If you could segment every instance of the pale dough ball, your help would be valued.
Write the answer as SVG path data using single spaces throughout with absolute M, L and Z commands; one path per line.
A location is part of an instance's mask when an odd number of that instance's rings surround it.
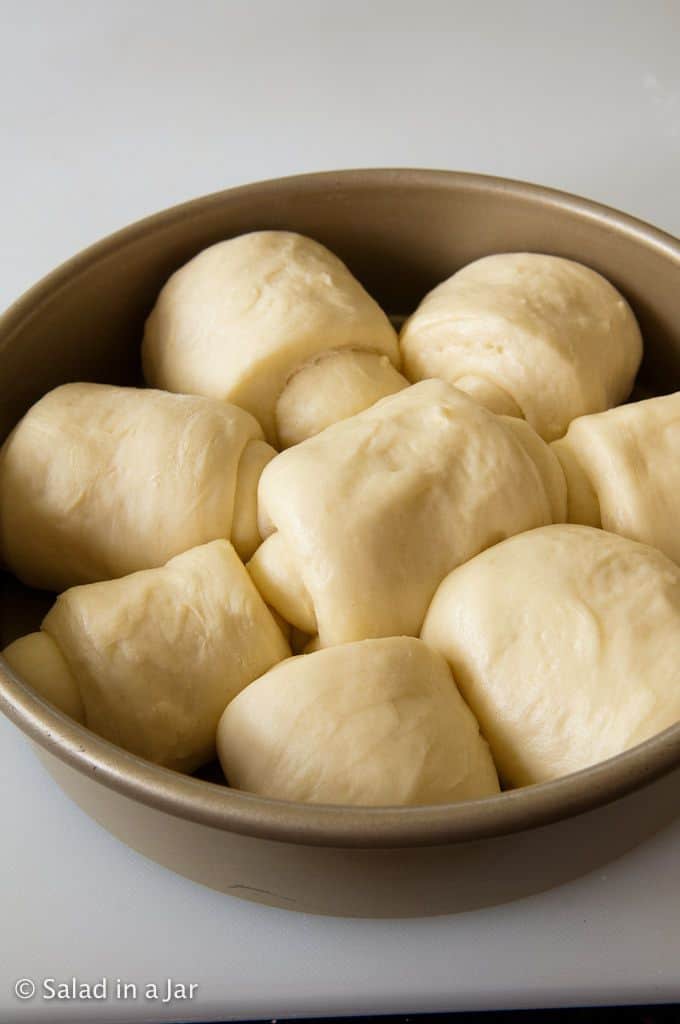
M 260 477 L 264 468 L 276 454 L 276 450 L 264 441 L 252 440 L 246 444 L 238 465 L 230 538 L 238 554 L 244 561 L 252 556 L 262 540 L 258 527 L 257 500 L 257 492 Z
M 233 536 L 242 558 L 249 558 L 261 540 L 257 527 L 256 495 L 260 472 L 275 451 L 261 440 L 262 432 L 255 419 L 241 408 L 198 396 L 174 395 L 159 391 L 75 382 L 54 389 L 33 406 L 14 429 L 0 451 L 0 545 L 5 563 L 24 583 L 57 592 L 73 585 L 122 576 L 134 571 L 163 565 L 170 557 L 208 541 Z
M 4 655 L 29 684 L 64 710 L 72 713 L 56 689 L 68 690 L 54 674 L 54 664 L 62 658 L 77 688 L 87 727 L 122 747 L 155 763 L 181 771 L 191 771 L 215 757 L 215 737 L 218 720 L 227 703 L 247 684 L 290 654 L 289 647 L 230 543 L 220 539 L 178 555 L 162 568 L 143 571 L 123 578 L 72 588 L 60 596 L 42 624 L 43 634 L 32 634 L 9 647 Z
M 289 659 L 250 685 L 226 708 L 218 727 L 218 754 L 230 785 L 267 797 L 317 803 L 361 805 L 405 805 L 443 803 L 479 798 L 499 792 L 495 768 L 476 721 L 460 696 L 444 659 L 415 638 L 394 637 L 355 643 Z
M 462 390 L 484 407 L 497 414 L 518 418 L 522 418 L 522 411 L 509 393 L 487 378 L 472 374 L 458 378 L 455 382 L 455 386 Z
M 291 550 L 286 544 L 281 534 L 277 531 L 266 539 L 246 566 L 255 584 L 266 600 L 293 628 L 309 636 L 315 634 L 317 627 L 316 615 L 313 601 L 298 570 L 298 565 Z
M 203 251 L 174 274 L 164 287 L 146 325 L 142 351 L 145 377 L 154 387 L 226 399 L 250 411 L 261 423 L 268 440 L 276 444 L 276 404 L 289 379 L 303 365 L 323 352 L 347 348 L 384 354 L 398 367 L 399 351 L 396 334 L 385 314 L 341 261 L 320 243 L 295 233 L 283 231 L 259 231 L 221 242 Z
M 447 658 L 462 694 L 480 723 L 503 781 L 513 787 L 543 782 L 581 769 L 618 754 L 680 720 L 680 568 L 658 550 L 587 526 L 563 525 L 538 529 L 511 538 L 457 568 L 441 584 L 427 614 L 421 635 L 424 641 Z
M 487 411 L 453 386 L 431 379 L 405 389 L 277 456 L 264 468 L 258 491 L 260 530 L 267 538 L 248 565 L 263 597 L 297 628 L 310 635 L 319 634 L 321 647 L 379 636 L 417 635 L 436 587 L 450 570 L 485 548 L 515 533 L 566 517 L 566 487 L 557 458 L 527 424 L 516 425 Z
M 36 632 L 20 638 L 12 643 L 2 652 L 2 656 L 17 675 L 27 682 L 43 697 L 72 718 L 81 723 L 85 722 L 85 714 L 77 683 L 56 643 L 45 632 Z
M 387 356 L 345 349 L 324 354 L 295 373 L 280 396 L 276 408 L 276 421 L 279 444 L 283 448 L 297 444 L 332 424 L 356 414 L 382 398 L 408 386 L 408 382 L 394 367 Z
M 437 376 L 461 387 L 493 411 L 522 416 L 549 442 L 563 435 L 572 419 L 583 414 L 602 411 L 623 401 L 630 393 L 643 351 L 639 327 L 627 302 L 605 278 L 587 267 L 567 259 L 532 253 L 509 253 L 484 257 L 463 268 L 428 294 L 401 331 L 401 346 L 406 376 L 413 380 Z
M 559 460 L 549 445 L 545 443 L 530 425 L 525 420 L 503 415 L 499 417 L 506 430 L 515 436 L 525 451 L 533 460 L 538 470 L 550 505 L 552 523 L 565 522 L 567 510 L 567 496 L 565 476 Z
M 670 395 L 653 398 L 594 415 L 581 417 L 572 422 L 565 437 L 552 446 L 562 463 L 568 486 L 568 521 L 602 527 L 608 531 L 657 547 L 680 564 L 680 391 Z

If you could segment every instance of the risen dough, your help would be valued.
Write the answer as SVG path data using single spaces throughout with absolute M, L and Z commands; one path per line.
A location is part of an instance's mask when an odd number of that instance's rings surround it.
M 321 803 L 364 805 L 401 805 L 442 803 L 483 797 L 498 792 L 498 781 L 487 745 L 480 735 L 477 723 L 460 696 L 444 659 L 415 638 L 396 637 L 355 643 L 289 659 L 250 685 L 226 708 L 218 728 L 218 754 L 230 785 L 274 798 Z
M 261 430 L 252 416 L 237 407 L 196 396 L 173 395 L 158 391 L 74 382 L 51 391 L 30 409 L 13 431 L 0 451 L 0 548 L 7 566 L 28 585 L 59 591 L 73 585 L 121 576 L 134 571 L 163 565 L 173 555 L 213 539 L 231 537 L 233 524 L 240 555 L 247 559 L 260 541 L 256 520 L 256 490 L 262 466 L 275 452 L 261 440 Z
M 421 633 L 423 640 L 446 657 L 462 692 L 489 742 L 501 778 L 512 787 L 542 782 L 583 768 L 617 754 L 680 720 L 680 568 L 657 550 L 588 526 L 560 525 L 518 535 L 481 554 L 450 574 L 441 584 L 430 607 Z
M 264 441 L 252 440 L 246 444 L 238 466 L 231 530 L 231 540 L 239 556 L 245 561 L 252 556 L 262 540 L 258 526 L 257 503 L 257 493 L 260 476 L 264 468 L 277 452 Z
M 34 688 L 41 696 L 49 701 L 66 714 L 82 724 L 85 720 L 85 714 L 77 683 L 56 643 L 45 632 L 36 632 L 20 638 L 8 646 L 1 654 L 14 671 Z
M 41 625 L 45 635 L 56 645 L 77 686 L 89 728 L 126 749 L 159 764 L 187 772 L 214 758 L 216 726 L 224 707 L 243 687 L 290 653 L 289 647 L 229 542 L 220 539 L 181 554 L 161 568 L 139 572 L 124 578 L 73 588 L 61 595 Z M 5 654 L 26 681 L 64 710 L 69 710 L 51 685 L 52 666 L 44 659 L 57 657 L 51 649 L 44 653 L 45 639 L 41 633 L 24 638 L 28 653 L 11 644 Z
M 382 353 L 398 366 L 399 352 L 395 331 L 384 313 L 338 258 L 316 241 L 294 233 L 282 231 L 260 231 L 234 238 L 206 249 L 179 270 L 167 281 L 147 322 L 143 345 L 145 378 L 156 387 L 226 399 L 252 412 L 262 425 L 269 440 L 276 444 L 276 404 L 289 379 L 300 367 L 323 352 L 345 348 Z
M 279 398 L 276 409 L 277 434 L 281 448 L 297 444 L 330 425 L 355 414 L 372 405 L 381 398 L 407 387 L 409 383 L 394 367 L 387 356 L 345 349 L 324 354 L 298 371 L 292 378 Z
M 438 376 L 464 389 L 494 411 L 523 416 L 546 441 L 562 436 L 573 418 L 584 414 L 604 410 L 623 401 L 630 393 L 643 351 L 639 327 L 629 306 L 617 290 L 596 272 L 576 262 L 556 257 L 530 253 L 511 253 L 488 256 L 463 268 L 428 294 L 402 329 L 401 342 L 406 376 L 413 380 Z
M 562 462 L 568 485 L 568 519 L 573 522 L 602 527 L 606 530 L 652 545 L 680 564 L 680 392 L 627 405 L 604 413 L 578 418 L 572 422 L 565 438 L 555 443 L 553 449 Z
M 518 431 L 445 382 L 432 380 L 409 387 L 274 458 L 264 470 L 258 487 L 262 535 L 275 531 L 258 550 L 249 566 L 266 600 L 305 633 L 319 633 L 321 647 L 378 636 L 416 635 L 437 585 L 452 568 L 508 535 L 564 518 L 566 511 L 565 484 L 557 460 L 544 443 L 524 424 Z

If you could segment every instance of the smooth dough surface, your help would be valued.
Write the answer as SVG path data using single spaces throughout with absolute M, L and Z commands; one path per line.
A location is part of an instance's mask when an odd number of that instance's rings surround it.
M 445 660 L 416 638 L 395 637 L 350 644 L 288 659 L 246 688 L 225 710 L 218 729 L 218 754 L 231 786 L 269 797 L 319 803 L 365 805 L 404 805 L 442 803 L 483 797 L 499 792 L 496 770 L 475 719 L 460 696 Z
M 238 407 L 196 396 L 174 395 L 159 391 L 75 382 L 56 388 L 34 405 L 13 430 L 0 452 L 0 545 L 5 563 L 24 583 L 57 592 L 74 585 L 123 576 L 134 571 L 160 566 L 174 555 L 214 539 L 230 537 L 235 506 L 238 514 L 240 552 L 247 559 L 259 542 L 256 519 L 256 489 L 265 457 L 238 487 L 239 466 L 252 446 L 273 456 L 255 419 Z
M 207 248 L 174 274 L 162 290 L 145 328 L 142 352 L 146 380 L 156 387 L 226 399 L 250 411 L 261 423 L 268 440 L 276 444 L 276 403 L 290 377 L 304 364 L 324 351 L 348 348 L 383 353 L 398 367 L 399 351 L 396 333 L 382 310 L 340 260 L 320 243 L 295 233 L 282 231 L 259 231 L 234 238 Z
M 508 535 L 565 518 L 566 510 L 565 484 L 556 458 L 539 438 L 526 446 L 521 433 L 447 383 L 430 379 L 398 392 L 350 419 L 337 423 L 272 460 L 261 475 L 258 498 L 263 536 L 274 530 L 249 563 L 265 599 L 300 629 L 319 634 L 322 647 L 372 637 L 417 634 L 437 585 L 452 568 Z M 536 456 L 535 446 L 540 446 L 542 458 Z
M 386 396 L 407 387 L 409 382 L 396 370 L 387 356 L 347 349 L 325 353 L 295 373 L 278 399 L 276 410 L 277 433 L 280 446 L 284 448 L 297 444 L 316 434 L 327 426 L 356 414 Z
M 564 438 L 552 446 L 562 462 L 568 484 L 568 519 L 573 522 L 601 526 L 606 530 L 657 547 L 680 565 L 680 391 L 574 420 Z
M 542 782 L 573 772 L 618 754 L 680 720 L 680 568 L 657 550 L 588 526 L 560 525 L 530 531 L 505 541 L 452 572 L 441 584 L 430 607 L 421 634 L 424 641 L 446 657 L 462 693 L 488 741 L 501 778 L 512 787 Z
M 78 686 L 88 727 L 118 745 L 153 762 L 183 771 L 191 771 L 214 757 L 217 724 L 226 704 L 247 684 L 290 654 L 290 649 L 230 543 L 221 539 L 180 554 L 161 568 L 139 572 L 123 578 L 73 588 L 60 595 L 41 627 L 57 646 Z M 27 671 L 26 681 L 40 688 L 41 673 L 32 678 Z
M 642 341 L 636 319 L 622 295 L 600 274 L 572 260 L 534 253 L 511 253 L 488 256 L 467 265 L 429 293 L 403 327 L 400 338 L 406 376 L 412 380 L 438 376 L 465 389 L 496 412 L 519 412 L 546 441 L 561 437 L 574 417 L 611 408 L 629 396 L 642 355 Z
M 40 631 L 19 638 L 12 643 L 2 652 L 2 656 L 14 671 L 44 698 L 52 703 L 60 710 L 82 724 L 85 720 L 85 714 L 77 683 L 56 643 L 45 633 Z
M 240 557 L 245 561 L 250 558 L 262 541 L 258 526 L 257 503 L 257 493 L 260 477 L 264 468 L 277 453 L 266 441 L 252 440 L 245 445 L 238 467 L 230 539 Z

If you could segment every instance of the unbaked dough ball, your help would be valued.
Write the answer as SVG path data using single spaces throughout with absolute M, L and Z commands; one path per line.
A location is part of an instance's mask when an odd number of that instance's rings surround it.
M 238 407 L 196 396 L 173 395 L 159 391 L 75 382 L 51 391 L 32 407 L 15 428 L 0 451 L 0 548 L 5 563 L 25 584 L 60 592 L 69 586 L 122 576 L 136 570 L 160 566 L 177 553 L 214 539 L 232 537 L 240 555 L 247 560 L 261 540 L 257 527 L 256 497 L 259 475 L 275 451 L 261 439 L 263 433 L 254 418 Z
M 43 622 L 41 631 L 12 644 L 3 654 L 24 680 L 70 715 L 82 704 L 82 713 L 74 715 L 94 731 L 131 752 L 175 770 L 191 771 L 215 757 L 215 738 L 218 721 L 227 703 L 246 685 L 290 654 L 289 647 L 230 543 L 221 539 L 180 554 L 161 568 L 143 571 L 123 578 L 72 588 L 61 595 Z
M 300 443 L 331 424 L 347 418 L 369 407 L 379 400 L 408 386 L 408 382 L 394 367 L 387 356 L 346 349 L 325 353 L 296 372 L 280 396 L 276 408 L 276 419 L 278 442 L 284 448 Z
M 510 538 L 455 570 L 442 582 L 427 613 L 421 638 L 446 657 L 461 691 L 489 743 L 502 780 L 512 787 L 547 781 L 619 754 L 680 720 L 680 568 L 656 549 L 587 526 L 563 525 L 539 529 Z
M 486 410 L 444 381 L 430 380 L 411 386 L 277 456 L 263 471 L 258 494 L 261 533 L 268 535 L 248 566 L 264 598 L 293 626 L 311 636 L 319 633 L 321 647 L 374 637 L 417 634 L 437 585 L 451 569 L 511 534 L 563 519 L 566 513 L 565 483 L 556 457 L 526 423 L 518 427 Z
M 568 517 L 571 522 L 602 527 L 606 530 L 656 547 L 680 564 L 680 392 L 623 406 L 603 413 L 578 418 L 572 422 L 565 437 L 551 446 L 561 461 L 568 484 Z
M 58 646 L 49 635 L 41 631 L 21 637 L 12 643 L 2 652 L 2 656 L 18 676 L 34 687 L 40 695 L 70 717 L 84 725 L 85 714 L 79 689 L 75 679 Z
M 269 797 L 306 802 L 360 805 L 405 805 L 443 803 L 484 797 L 499 792 L 496 772 L 486 743 L 480 735 L 477 723 L 460 696 L 445 660 L 416 638 L 396 637 L 355 643 L 289 659 L 251 684 L 226 708 L 218 728 L 218 754 L 231 786 Z
M 345 349 L 386 355 L 396 367 L 400 363 L 397 336 L 387 317 L 341 261 L 320 243 L 295 233 L 283 231 L 259 231 L 233 238 L 205 249 L 172 276 L 163 289 L 146 325 L 142 352 L 146 379 L 155 387 L 229 400 L 249 411 L 261 422 L 268 440 L 277 445 L 277 406 L 292 375 L 322 353 Z M 314 375 L 333 401 L 332 387 L 337 373 L 329 363 Z M 328 411 L 321 406 L 319 424 L 313 425 L 311 408 L 307 413 L 305 430 L 316 432 L 328 423 Z M 357 396 L 350 406 L 353 413 L 366 385 L 359 379 Z
M 484 257 L 463 268 L 428 294 L 400 332 L 405 374 L 411 381 L 436 376 L 457 385 L 494 412 L 524 417 L 545 440 L 561 437 L 574 417 L 604 410 L 623 401 L 630 393 L 642 354 L 642 342 L 637 322 L 625 299 L 605 278 L 587 267 L 567 259 L 532 253 L 509 253 Z

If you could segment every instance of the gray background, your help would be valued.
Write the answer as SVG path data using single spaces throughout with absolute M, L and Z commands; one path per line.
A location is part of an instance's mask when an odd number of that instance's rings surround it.
M 590 196 L 680 234 L 680 6 L 677 2 L 589 3 L 288 2 L 283 3 L 67 2 L 0 3 L 1 307 L 56 264 L 103 235 L 159 208 L 230 185 L 301 171 L 364 166 L 417 166 L 474 170 L 535 181 Z M 19 976 L 160 981 L 168 976 L 201 986 L 193 1004 L 165 1007 L 165 1019 L 450 1009 L 680 998 L 680 827 L 674 826 L 599 873 L 542 896 L 483 912 L 404 923 L 311 918 L 241 903 L 174 876 L 124 848 L 67 801 L 38 764 L 24 739 L 4 719 L 0 723 L 0 1020 L 159 1020 L 159 1011 L 147 1002 L 68 1005 L 16 1001 L 11 988 Z

